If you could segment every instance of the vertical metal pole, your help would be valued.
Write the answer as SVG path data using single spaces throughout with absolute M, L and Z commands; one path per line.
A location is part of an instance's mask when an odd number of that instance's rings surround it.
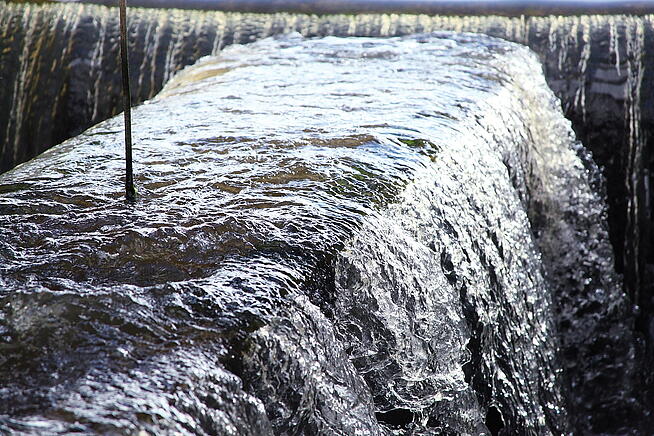
M 136 192 L 133 179 L 132 152 L 131 119 L 131 96 L 129 75 L 127 33 L 126 10 L 126 0 L 119 0 L 120 18 L 121 46 L 122 75 L 123 85 L 124 126 L 125 130 L 125 148 L 126 170 L 125 186 L 126 198 L 129 201 L 135 201 L 136 197 Z

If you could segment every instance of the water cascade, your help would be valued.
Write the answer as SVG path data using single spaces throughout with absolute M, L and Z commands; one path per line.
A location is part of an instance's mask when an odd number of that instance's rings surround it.
M 600 176 L 546 83 L 537 57 L 526 47 L 481 35 L 444 33 L 391 39 L 361 38 L 304 39 L 298 34 L 227 49 L 177 75 L 158 97 L 134 110 L 137 182 L 141 189 L 138 207 L 122 201 L 122 185 L 113 180 L 122 170 L 122 117 L 111 118 L 0 177 L 0 349 L 0 429 L 6 432 L 67 434 L 71 432 L 219 434 L 514 434 L 621 433 L 640 430 L 649 418 L 642 403 L 628 300 L 614 271 L 601 197 L 593 190 Z
M 640 434 L 651 426 L 648 364 L 654 341 L 653 193 L 654 83 L 653 16 L 463 17 L 391 14 L 317 15 L 131 9 L 130 50 L 135 101 L 146 102 L 135 111 L 136 161 L 142 198 L 137 208 L 123 204 L 115 175 L 122 173 L 120 99 L 118 16 L 113 9 L 89 5 L 0 4 L 0 171 L 0 215 L 0 431 L 24 433 L 117 432 L 236 434 L 568 434 Z M 303 39 L 330 35 L 363 37 L 356 39 Z M 73 136 L 30 162 L 10 168 Z
M 438 30 L 483 33 L 527 45 L 539 55 L 548 84 L 561 100 L 566 117 L 571 120 L 577 136 L 591 151 L 607 180 L 605 188 L 608 194 L 610 236 L 616 257 L 616 267 L 624 277 L 626 288 L 641 310 L 640 329 L 647 333 L 654 320 L 649 314 L 654 312 L 654 249 L 651 242 L 654 223 L 654 194 L 651 188 L 654 171 L 654 155 L 651 151 L 654 134 L 654 97 L 640 90 L 654 88 L 654 52 L 654 29 L 652 16 L 613 16 L 533 17 L 390 15 L 375 14 L 318 16 L 286 13 L 264 14 L 145 9 L 133 9 L 130 15 L 132 80 L 136 102 L 141 102 L 153 97 L 176 72 L 205 55 L 216 55 L 229 44 L 250 42 L 268 36 L 296 31 L 305 36 L 393 36 Z M 0 171 L 4 171 L 120 111 L 120 78 L 118 60 L 118 15 L 109 8 L 90 5 L 28 5 L 7 3 L 0 10 L 0 79 L 9 86 L 0 86 Z

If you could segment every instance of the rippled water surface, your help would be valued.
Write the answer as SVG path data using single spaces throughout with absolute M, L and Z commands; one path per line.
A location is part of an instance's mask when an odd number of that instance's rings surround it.
M 569 408 L 577 398 L 569 392 L 570 380 L 582 376 L 560 351 L 567 330 L 557 322 L 569 315 L 576 328 L 593 335 L 600 322 L 573 311 L 575 296 L 592 288 L 593 302 L 611 308 L 623 301 L 610 272 L 611 256 L 602 222 L 603 209 L 591 187 L 588 165 L 541 74 L 537 60 L 526 48 L 486 37 L 462 34 L 435 34 L 392 39 L 334 38 L 308 40 L 292 35 L 229 48 L 218 58 L 207 58 L 174 78 L 156 99 L 134 110 L 135 167 L 139 198 L 135 205 L 122 200 L 122 118 L 111 119 L 0 177 L 0 430 L 25 433 L 118 432 L 225 434 L 477 434 L 504 428 L 511 434 L 567 432 L 576 423 Z M 629 354 L 630 340 L 621 329 L 609 337 Z M 628 387 L 629 368 L 622 368 L 611 382 Z

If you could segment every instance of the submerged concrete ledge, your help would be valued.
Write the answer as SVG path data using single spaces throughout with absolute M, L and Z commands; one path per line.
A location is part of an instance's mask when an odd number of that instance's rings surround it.
M 178 74 L 158 97 L 134 110 L 138 202 L 125 203 L 122 193 L 122 119 L 115 116 L 0 177 L 0 432 L 67 434 L 173 434 L 265 435 L 270 434 L 362 435 L 415 434 L 621 434 L 647 427 L 629 303 L 613 270 L 602 199 L 592 188 L 595 173 L 545 80 L 537 57 L 526 47 L 482 35 L 438 33 L 397 38 L 301 38 L 296 34 L 233 47 Z

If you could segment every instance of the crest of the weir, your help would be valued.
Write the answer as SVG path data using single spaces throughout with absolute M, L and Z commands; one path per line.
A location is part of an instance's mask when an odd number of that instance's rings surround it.
M 130 56 L 134 101 L 142 102 L 155 96 L 177 72 L 206 55 L 217 55 L 227 45 L 251 42 L 265 37 L 295 31 L 305 36 L 393 36 L 444 30 L 483 33 L 527 45 L 539 55 L 548 84 L 560 99 L 566 116 L 571 120 L 577 136 L 590 150 L 606 176 L 606 185 L 597 177 L 595 189 L 608 194 L 610 235 L 616 257 L 616 265 L 637 308 L 638 331 L 651 335 L 653 302 L 654 264 L 651 242 L 654 201 L 652 195 L 654 121 L 654 29 L 652 16 L 509 17 L 463 17 L 371 14 L 318 16 L 286 13 L 262 14 L 132 9 L 130 13 Z M 120 111 L 121 91 L 118 57 L 118 14 L 104 7 L 85 5 L 22 5 L 8 3 L 0 8 L 0 168 L 3 172 Z M 595 400 L 593 389 L 604 380 L 596 380 L 584 391 L 584 364 L 566 369 L 576 389 L 570 400 L 583 421 L 604 414 L 610 415 L 619 399 Z M 561 320 L 565 353 L 577 354 L 573 320 Z M 407 422 L 415 418 L 405 409 L 386 411 L 377 418 L 391 422 Z M 486 422 L 502 425 L 501 413 L 491 407 Z M 628 421 L 631 417 L 626 409 L 615 419 Z M 621 379 L 606 380 L 606 384 L 618 385 Z M 593 308 L 586 308 L 589 312 L 581 317 L 594 315 Z M 612 343 L 599 341 L 605 347 Z M 608 369 L 612 363 L 602 362 Z

